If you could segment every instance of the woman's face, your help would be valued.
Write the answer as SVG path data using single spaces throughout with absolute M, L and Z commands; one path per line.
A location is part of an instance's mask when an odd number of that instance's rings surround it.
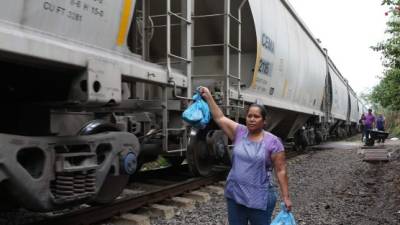
M 249 108 L 246 118 L 246 125 L 250 132 L 261 130 L 263 129 L 264 125 L 264 119 L 262 116 L 261 111 L 258 107 L 254 107 L 254 106 Z

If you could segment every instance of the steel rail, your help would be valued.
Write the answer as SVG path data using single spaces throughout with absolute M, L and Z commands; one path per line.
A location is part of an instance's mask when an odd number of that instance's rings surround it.
M 217 172 L 215 175 L 208 177 L 203 177 L 191 178 L 185 181 L 163 187 L 158 190 L 151 191 L 143 194 L 137 197 L 132 197 L 128 199 L 120 199 L 115 201 L 111 204 L 94 206 L 58 216 L 44 219 L 30 224 L 35 225 L 46 225 L 50 224 L 65 225 L 88 225 L 100 222 L 131 211 L 152 203 L 159 202 L 168 198 L 182 194 L 216 182 L 226 177 L 226 170 L 221 172 Z

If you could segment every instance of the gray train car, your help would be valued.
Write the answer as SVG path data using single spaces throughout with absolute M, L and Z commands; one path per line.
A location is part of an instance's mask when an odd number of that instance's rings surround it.
M 0 208 L 22 207 L 36 211 L 48 211 L 86 203 L 108 203 L 119 195 L 131 177 L 146 162 L 151 161 L 162 155 L 173 165 L 180 165 L 185 158 L 194 175 L 209 175 L 215 164 L 229 163 L 229 143 L 219 128 L 213 122 L 205 130 L 197 130 L 182 123 L 181 113 L 187 106 L 196 87 L 202 85 L 209 87 L 218 103 L 228 116 L 239 121 L 244 120 L 246 106 L 254 102 L 262 103 L 268 110 L 268 124 L 266 128 L 287 141 L 293 141 L 298 148 L 318 143 L 332 136 L 342 136 L 350 131 L 357 113 L 354 106 L 363 107 L 324 50 L 285 0 L 67 0 L 3 0 L 0 4 L 0 64 L 5 72 L 0 78 L 0 96 L 3 109 L 0 113 Z
M 357 124 L 359 119 L 360 119 L 362 113 L 362 109 L 359 108 L 359 101 L 354 91 L 352 90 L 349 91 L 350 95 L 350 109 L 351 107 L 350 122 L 352 124 Z

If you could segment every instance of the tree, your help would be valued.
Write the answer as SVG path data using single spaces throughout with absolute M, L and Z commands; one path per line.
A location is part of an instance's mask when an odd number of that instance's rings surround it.
M 385 71 L 385 76 L 380 82 L 373 90 L 371 94 L 370 98 L 374 103 L 378 103 L 385 108 L 389 108 L 393 110 L 400 111 L 400 95 L 399 97 L 400 91 L 400 68 L 392 68 Z
M 376 45 L 378 46 L 371 47 L 376 51 L 381 52 L 383 56 L 383 64 L 385 67 L 385 71 L 379 84 L 373 88 L 370 98 L 373 102 L 381 105 L 381 106 L 389 108 L 393 110 L 400 110 L 400 0 L 383 0 L 382 5 L 389 6 L 389 11 L 384 14 L 390 17 L 387 23 L 387 28 L 386 33 L 390 36 L 384 41 Z

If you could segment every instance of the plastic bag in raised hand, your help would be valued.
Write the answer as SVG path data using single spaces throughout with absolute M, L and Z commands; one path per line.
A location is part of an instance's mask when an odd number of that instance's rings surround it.
M 194 127 L 202 129 L 206 127 L 210 120 L 211 119 L 210 110 L 207 103 L 205 102 L 198 91 L 197 90 L 195 94 L 193 97 L 194 102 L 184 111 L 182 115 L 182 119 Z
M 296 223 L 293 214 L 287 210 L 284 204 L 285 203 L 281 203 L 281 210 L 278 214 L 273 220 L 270 225 L 296 225 Z

